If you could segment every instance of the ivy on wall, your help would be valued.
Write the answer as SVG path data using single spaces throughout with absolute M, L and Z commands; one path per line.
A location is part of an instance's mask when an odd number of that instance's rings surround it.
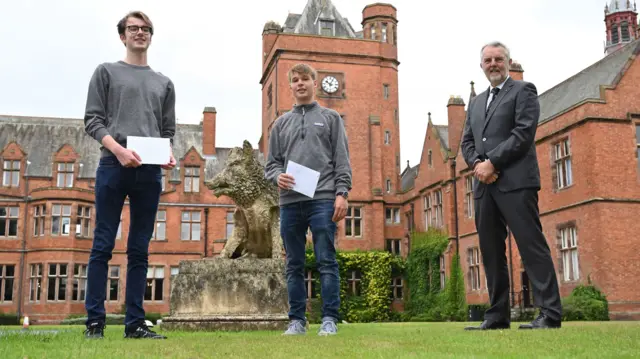
M 414 321 L 441 321 L 445 320 L 458 321 L 465 320 L 467 312 L 464 282 L 459 256 L 454 255 L 451 265 L 450 275 L 445 281 L 444 290 L 441 286 L 440 275 L 440 257 L 444 254 L 449 242 L 447 234 L 434 228 L 426 232 L 414 232 L 411 239 L 412 247 L 406 263 L 406 276 L 409 295 L 405 308 L 407 319 Z
M 384 251 L 338 251 L 336 255 L 339 267 L 340 277 L 340 294 L 341 302 L 340 311 L 341 319 L 350 322 L 360 322 L 387 321 L 391 319 L 391 282 L 393 277 L 401 275 L 404 271 L 404 259 Z M 315 256 L 312 250 L 307 249 L 306 256 L 305 272 L 311 270 L 314 274 L 314 285 L 316 289 L 316 298 L 312 300 L 312 315 L 314 319 L 310 318 L 312 322 L 317 320 L 321 306 L 321 295 L 319 274 L 316 268 Z M 354 270 L 360 273 L 359 295 L 354 295 L 349 285 L 349 279 Z

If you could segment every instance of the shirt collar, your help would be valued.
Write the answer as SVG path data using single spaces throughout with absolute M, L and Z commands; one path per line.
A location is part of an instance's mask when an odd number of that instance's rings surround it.
M 497 86 L 496 87 L 500 89 L 500 91 L 506 82 L 510 77 L 508 74 L 506 78 L 503 82 Z M 490 91 L 493 90 L 494 87 L 490 85 Z

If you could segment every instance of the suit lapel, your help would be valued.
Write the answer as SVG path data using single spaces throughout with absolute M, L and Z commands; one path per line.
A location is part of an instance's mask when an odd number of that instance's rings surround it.
M 479 95 L 478 96 L 478 101 L 475 106 L 475 108 L 480 110 L 481 112 L 480 116 L 483 122 L 479 123 L 477 122 L 479 121 L 475 121 L 472 125 L 476 125 L 478 130 L 481 130 L 483 125 L 486 121 L 486 107 L 489 91 L 487 90 Z
M 486 127 L 489 121 L 490 121 L 495 110 L 509 91 L 513 85 L 513 81 L 510 77 L 505 83 L 504 85 L 498 94 L 497 98 L 493 99 L 494 105 L 493 103 L 489 111 L 486 115 L 486 117 L 484 123 L 483 132 Z M 485 102 L 485 107 L 486 105 L 486 100 Z

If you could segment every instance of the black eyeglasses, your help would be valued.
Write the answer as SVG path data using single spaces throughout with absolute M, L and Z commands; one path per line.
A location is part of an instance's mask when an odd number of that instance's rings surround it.
M 127 26 L 127 29 L 130 33 L 135 34 L 141 29 L 143 33 L 152 34 L 153 34 L 153 30 L 151 27 L 147 26 L 140 26 L 134 25 L 131 25 Z

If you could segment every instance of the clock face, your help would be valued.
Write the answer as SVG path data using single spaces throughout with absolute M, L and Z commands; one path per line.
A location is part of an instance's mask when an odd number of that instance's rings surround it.
M 330 94 L 334 93 L 338 90 L 339 86 L 339 82 L 338 81 L 335 77 L 331 76 L 326 76 L 322 81 L 322 89 L 326 92 Z

